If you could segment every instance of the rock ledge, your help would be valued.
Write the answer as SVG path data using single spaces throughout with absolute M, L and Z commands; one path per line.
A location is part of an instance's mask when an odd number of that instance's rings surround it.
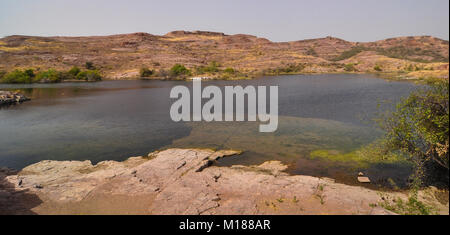
M 43 214 L 392 214 L 379 207 L 370 207 L 381 200 L 379 192 L 360 187 L 339 184 L 330 179 L 296 175 L 292 176 L 283 172 L 287 167 L 277 161 L 266 162 L 258 166 L 216 167 L 212 163 L 219 158 L 240 153 L 236 151 L 217 151 L 202 149 L 170 149 L 159 152 L 155 152 L 143 157 L 133 157 L 123 162 L 105 161 L 94 165 L 89 161 L 44 161 L 28 166 L 18 173 L 6 170 L 0 171 L 0 214 L 28 214 L 32 213 Z M 402 193 L 388 193 L 392 198 L 407 197 Z M 446 209 L 448 215 L 448 203 Z

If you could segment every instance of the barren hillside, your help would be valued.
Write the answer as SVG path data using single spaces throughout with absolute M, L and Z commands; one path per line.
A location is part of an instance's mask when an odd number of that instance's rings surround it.
M 8 71 L 24 68 L 44 69 L 51 68 L 65 70 L 75 66 L 82 67 L 88 61 L 92 62 L 107 78 L 116 79 L 139 76 L 139 68 L 146 67 L 159 71 L 169 69 L 175 64 L 182 64 L 191 69 L 201 66 L 205 66 L 214 60 L 223 68 L 232 68 L 242 73 L 250 74 L 297 73 L 367 72 L 400 72 L 406 74 L 413 72 L 424 71 L 431 76 L 448 77 L 449 42 L 428 36 L 395 38 L 367 43 L 350 42 L 332 37 L 279 43 L 249 35 L 226 35 L 222 33 L 197 31 L 192 32 L 175 31 L 162 36 L 140 33 L 105 36 L 77 37 L 58 37 L 10 36 L 0 39 L 0 70 Z

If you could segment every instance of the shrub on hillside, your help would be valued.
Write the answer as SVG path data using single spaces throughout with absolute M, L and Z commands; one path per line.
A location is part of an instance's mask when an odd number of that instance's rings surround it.
M 80 68 L 79 68 L 76 66 L 72 67 L 68 72 L 68 74 L 73 75 L 71 76 L 75 77 L 81 72 Z
M 233 74 L 237 72 L 232 68 L 227 68 L 224 70 L 224 73 L 231 74 Z
M 81 71 L 76 77 L 76 79 L 80 80 L 91 81 L 100 81 L 102 77 L 101 77 L 100 73 L 96 70 L 88 70 L 86 71 Z
M 196 68 L 196 73 L 199 74 L 211 73 L 215 73 L 220 71 L 219 68 L 220 66 L 218 62 L 213 61 L 211 62 L 210 62 L 208 66 L 203 66 Z
M 175 77 L 178 76 L 189 75 L 191 74 L 190 70 L 185 67 L 184 65 L 179 64 L 175 64 L 170 70 L 170 75 Z
M 149 77 L 153 75 L 154 75 L 154 71 L 149 69 L 150 68 L 146 68 L 144 67 L 140 69 L 140 77 Z
M 353 72 L 358 70 L 355 68 L 355 64 L 351 63 L 344 65 L 344 70 L 348 72 Z
M 30 76 L 30 74 L 24 71 L 16 69 L 16 70 L 13 71 L 5 74 L 2 78 L 1 81 L 3 83 L 32 83 L 33 81 L 33 77 Z
M 48 69 L 50 70 L 39 72 L 36 76 L 35 81 L 44 82 L 48 82 L 53 83 L 61 81 L 62 79 L 61 73 L 53 69 Z

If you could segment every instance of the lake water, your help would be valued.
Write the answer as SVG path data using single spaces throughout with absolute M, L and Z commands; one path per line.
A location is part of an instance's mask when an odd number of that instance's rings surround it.
M 169 110 L 173 100 L 168 97 L 172 87 L 178 85 L 191 86 L 191 82 L 177 81 L 107 81 L 95 83 L 76 83 L 13 85 L 0 84 L 0 89 L 19 90 L 31 97 L 33 101 L 0 109 L 0 165 L 18 169 L 42 160 L 90 160 L 94 163 L 105 160 L 123 160 L 132 156 L 145 155 L 155 150 L 173 147 L 204 147 L 220 149 L 237 149 L 245 151 L 242 155 L 221 159 L 218 164 L 225 166 L 240 164 L 244 165 L 259 164 L 268 160 L 279 160 L 289 165 L 288 173 L 328 177 L 350 184 L 356 184 L 356 175 L 358 171 L 364 171 L 373 179 L 380 182 L 389 178 L 399 181 L 404 180 L 410 172 L 409 166 L 386 164 L 359 168 L 347 164 L 322 159 L 311 159 L 309 155 L 313 150 L 327 150 L 345 153 L 353 151 L 372 142 L 383 134 L 371 120 L 383 109 L 391 108 L 396 101 L 410 93 L 416 86 L 410 83 L 388 81 L 368 75 L 296 75 L 290 76 L 266 77 L 252 80 L 232 81 L 208 81 L 202 83 L 203 87 L 209 85 L 223 86 L 230 85 L 279 86 L 279 129 L 273 133 L 258 133 L 259 123 L 237 122 L 225 122 L 175 123 L 170 118 Z

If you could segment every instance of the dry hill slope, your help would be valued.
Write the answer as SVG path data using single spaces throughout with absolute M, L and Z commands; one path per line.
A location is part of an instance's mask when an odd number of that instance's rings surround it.
M 395 38 L 367 43 L 350 42 L 332 37 L 279 43 L 249 35 L 226 35 L 222 33 L 198 31 L 191 32 L 175 31 L 162 36 L 140 33 L 105 36 L 77 37 L 58 37 L 10 36 L 0 39 L 0 70 L 9 71 L 18 68 L 26 68 L 45 69 L 49 68 L 68 69 L 73 66 L 83 66 L 89 60 L 108 78 L 115 79 L 138 76 L 138 72 L 141 67 L 148 67 L 157 71 L 164 71 L 178 63 L 192 69 L 201 66 L 205 66 L 215 60 L 223 68 L 231 67 L 245 74 L 315 73 L 352 72 L 402 72 L 406 74 L 422 70 L 431 76 L 448 77 L 448 64 L 449 42 L 429 36 Z

